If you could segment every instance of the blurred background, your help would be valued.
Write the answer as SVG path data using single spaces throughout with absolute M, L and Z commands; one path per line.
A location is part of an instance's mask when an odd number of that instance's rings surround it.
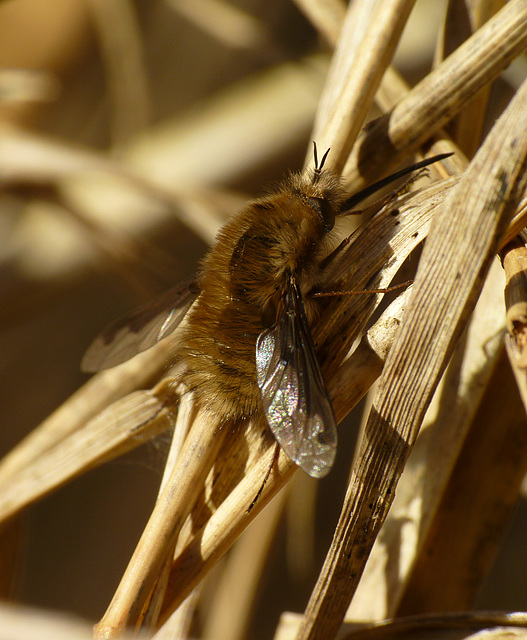
M 319 37 L 293 1 L 191 0 L 4 0 L 0 5 L 0 403 L 1 410 L 0 453 L 4 455 L 86 381 L 78 366 L 89 341 L 111 320 L 151 298 L 193 271 L 219 226 L 229 214 L 289 170 L 300 170 L 310 141 L 310 130 L 330 57 L 330 45 Z M 105 611 L 149 514 L 160 480 L 164 451 L 163 438 L 80 478 L 28 510 L 13 525 L 22 534 L 10 557 L 17 563 L 16 584 L 3 585 L 3 593 L 27 604 L 73 612 L 94 621 Z M 299 507 L 290 513 L 288 526 L 282 525 L 259 592 L 251 638 L 270 637 L 282 610 L 303 610 L 333 533 L 361 411 L 342 432 L 338 469 L 320 484 L 315 533 Z M 412 84 L 430 70 L 444 1 L 419 0 L 396 58 L 396 66 Z M 481 607 L 527 609 L 527 593 L 518 587 L 527 569 L 516 553 L 512 566 L 503 555 L 481 596 Z M 526 533 L 521 524 L 510 529 L 509 546 L 517 551 Z M 510 94 L 504 79 L 496 98 L 504 102 Z M 299 477 L 292 496 L 299 496 L 308 478 Z M 14 537 L 6 530 L 3 545 L 8 549 Z

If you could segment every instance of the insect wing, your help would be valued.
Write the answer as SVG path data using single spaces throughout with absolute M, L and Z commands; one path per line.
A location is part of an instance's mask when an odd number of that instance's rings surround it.
M 284 300 L 284 307 L 275 325 L 261 333 L 256 343 L 256 357 L 257 379 L 261 394 L 264 411 L 270 427 L 278 442 L 291 459 L 312 477 L 320 478 L 328 473 L 335 458 L 337 443 L 336 423 L 332 407 L 317 359 L 300 292 L 293 278 Z
M 81 364 L 82 369 L 87 372 L 92 372 L 113 367 L 126 361 L 137 354 L 148 349 L 174 331 L 183 319 L 199 293 L 194 277 L 184 281 L 164 294 L 157 300 L 139 309 L 131 314 L 112 323 L 99 335 L 87 350 Z

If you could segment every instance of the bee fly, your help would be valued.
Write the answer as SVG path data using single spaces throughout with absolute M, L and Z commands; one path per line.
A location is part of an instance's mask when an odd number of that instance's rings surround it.
M 237 421 L 264 414 L 277 441 L 291 459 L 311 476 L 319 478 L 327 474 L 334 461 L 337 443 L 336 422 L 309 328 L 317 313 L 316 300 L 310 295 L 325 268 L 339 249 L 329 251 L 334 238 L 334 220 L 389 183 L 450 155 L 442 154 L 410 166 L 378 182 L 349 198 L 345 194 L 339 177 L 323 167 L 328 151 L 318 164 L 315 145 L 315 169 L 307 174 L 291 174 L 270 194 L 256 199 L 229 220 L 219 232 L 215 243 L 203 260 L 197 275 L 169 291 L 156 303 L 110 325 L 89 348 L 83 360 L 83 369 L 89 371 L 110 368 L 149 348 L 174 331 L 184 317 L 188 319 L 173 357 L 185 364 L 184 383 L 194 394 L 198 406 L 210 410 L 222 421 Z

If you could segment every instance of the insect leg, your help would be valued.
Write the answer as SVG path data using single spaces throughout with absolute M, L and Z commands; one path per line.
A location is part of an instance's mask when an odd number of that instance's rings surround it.
M 374 289 L 354 290 L 338 291 L 320 292 L 316 292 L 309 294 L 313 297 L 325 297 L 347 295 L 355 295 L 366 294 L 379 293 L 383 294 L 412 285 L 414 280 L 410 280 L 387 288 Z

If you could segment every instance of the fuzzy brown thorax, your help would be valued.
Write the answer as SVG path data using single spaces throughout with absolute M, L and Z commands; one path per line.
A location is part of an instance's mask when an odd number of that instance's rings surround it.
M 329 173 L 306 177 L 299 174 L 293 174 L 271 195 L 260 198 L 249 204 L 224 230 L 227 234 L 233 229 L 235 241 L 229 263 L 229 271 L 233 295 L 240 295 L 261 308 L 269 297 L 282 288 L 286 274 L 295 274 L 304 295 L 311 289 L 317 277 L 318 265 L 327 252 L 328 240 L 343 198 L 338 180 Z M 216 246 L 221 252 L 223 246 L 218 242 Z
M 306 176 L 292 174 L 271 194 L 257 199 L 231 218 L 220 231 L 215 244 L 204 259 L 198 281 L 202 293 L 190 313 L 180 356 L 187 366 L 186 383 L 197 393 L 199 401 L 232 417 L 248 416 L 259 410 L 260 402 L 255 370 L 254 351 L 256 338 L 272 320 L 262 318 L 270 300 L 273 312 L 291 274 L 295 276 L 306 302 L 306 311 L 311 321 L 316 309 L 307 296 L 319 277 L 319 264 L 327 255 L 333 224 L 344 198 L 338 178 L 328 171 Z

